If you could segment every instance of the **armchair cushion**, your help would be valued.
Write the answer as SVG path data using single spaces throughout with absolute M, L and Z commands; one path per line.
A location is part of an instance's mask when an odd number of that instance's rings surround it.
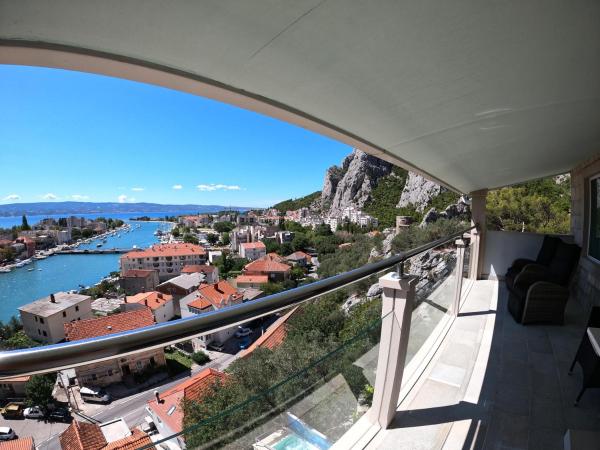
M 580 255 L 581 249 L 578 245 L 561 242 L 557 248 L 554 256 L 548 267 L 550 272 L 554 278 L 554 282 L 564 286 L 568 284 L 572 274 L 578 263 Z

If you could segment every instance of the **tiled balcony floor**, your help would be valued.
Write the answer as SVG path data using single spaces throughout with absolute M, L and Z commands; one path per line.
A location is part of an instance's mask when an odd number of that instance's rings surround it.
M 581 385 L 581 372 L 578 366 L 570 377 L 568 369 L 582 336 L 587 318 L 583 310 L 573 300 L 568 304 L 565 326 L 523 325 L 516 324 L 506 309 L 507 295 L 502 282 L 488 281 L 476 281 L 446 339 L 416 386 L 402 402 L 391 429 L 379 433 L 367 447 L 379 449 L 539 449 L 550 450 L 563 448 L 563 437 L 567 429 L 600 430 L 600 389 L 587 390 L 578 407 L 572 405 Z

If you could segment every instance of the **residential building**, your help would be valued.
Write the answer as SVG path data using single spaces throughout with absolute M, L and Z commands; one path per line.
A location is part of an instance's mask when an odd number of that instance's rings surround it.
M 92 301 L 91 306 L 93 314 L 97 316 L 104 316 L 116 313 L 121 311 L 121 307 L 125 300 L 125 297 L 111 298 L 100 297 Z
M 91 296 L 62 292 L 58 292 L 42 298 L 18 308 L 20 313 L 21 320 L 25 334 L 34 340 L 46 343 L 56 343 L 65 340 L 64 325 L 72 321 L 77 321 L 90 318 L 92 317 L 91 301 Z
M 168 321 L 175 317 L 175 303 L 172 295 L 161 293 L 163 292 L 151 291 L 153 292 L 139 293 L 133 296 L 125 297 L 124 302 L 121 306 L 122 311 L 132 311 L 141 308 L 150 308 L 154 317 L 156 323 L 160 323 Z
M 286 261 L 292 264 L 302 266 L 300 267 L 305 267 L 311 263 L 312 259 L 311 255 L 308 254 L 302 251 L 297 251 L 285 257 Z
M 176 297 L 182 297 L 196 290 L 201 284 L 205 282 L 205 275 L 200 272 L 194 272 L 190 273 L 183 273 L 160 284 L 157 288 L 157 290 L 166 294 L 170 294 Z
M 188 265 L 183 268 L 181 272 L 182 274 L 187 273 L 193 273 L 197 272 L 205 275 L 205 282 L 209 284 L 215 283 L 215 282 L 219 281 L 219 274 L 218 267 L 212 265 L 208 265 Z
M 242 304 L 244 298 L 243 293 L 239 291 L 226 281 L 222 281 L 209 285 L 202 285 L 196 292 L 184 297 L 181 301 L 181 305 L 182 317 L 189 317 L 193 315 L 201 314 L 237 304 Z M 214 341 L 223 342 L 233 336 L 237 327 L 229 328 L 195 338 L 191 340 L 194 351 L 204 349 L 210 342 Z
M 25 387 L 31 376 L 18 376 L 18 377 L 6 378 L 0 380 L 0 399 L 17 398 L 21 398 L 25 397 Z
M 90 423 L 74 420 L 64 432 L 58 437 L 62 450 L 132 450 L 145 447 L 152 444 L 150 436 L 138 429 L 130 429 L 122 418 L 118 418 L 105 423 Z
M 25 246 L 25 250 L 27 258 L 28 258 L 32 257 L 35 253 L 36 247 L 36 240 L 26 236 L 19 236 L 15 241 L 15 243 L 22 244 Z
M 158 271 L 154 269 L 129 269 L 120 277 L 120 285 L 124 290 L 127 295 L 133 295 L 142 292 L 149 292 L 155 290 L 159 283 L 159 278 Z
M 258 299 L 262 297 L 264 297 L 264 292 L 261 290 L 257 288 L 253 287 L 247 287 L 243 288 L 238 288 L 238 292 L 240 292 L 243 296 L 243 302 L 246 302 Z
M 264 243 L 260 241 L 255 242 L 249 242 L 240 244 L 239 249 L 240 256 L 249 260 L 249 261 L 253 261 L 265 256 L 266 254 L 266 247 Z
M 237 288 L 260 288 L 261 285 L 269 282 L 269 277 L 266 275 L 240 275 L 235 279 Z
M 294 237 L 295 233 L 290 231 L 279 231 L 275 233 L 276 241 L 281 244 L 283 243 L 292 242 Z
M 291 267 L 281 261 L 281 257 L 275 256 L 270 254 L 260 259 L 249 263 L 243 268 L 243 275 L 267 275 L 269 282 L 280 282 L 285 280 L 288 278 Z
M 34 438 L 29 436 L 30 437 L 24 437 L 9 441 L 0 441 L 0 450 L 34 450 L 36 449 L 35 445 Z
M 124 377 L 143 372 L 146 368 L 165 366 L 166 362 L 163 348 L 148 350 L 116 359 L 98 362 L 87 365 L 76 367 L 75 372 L 80 386 L 90 385 L 97 386 L 104 386 L 122 381 Z M 155 323 L 154 317 L 150 308 L 144 308 L 138 310 L 130 311 L 99 318 L 83 320 L 64 324 L 67 341 L 75 341 L 107 335 L 149 326 Z
M 210 264 L 214 264 L 222 257 L 223 253 L 221 250 L 210 250 L 208 253 L 208 259 L 210 263 Z
M 121 274 L 124 275 L 129 270 L 136 269 L 157 270 L 160 282 L 175 277 L 181 273 L 181 269 L 186 265 L 191 265 L 204 264 L 207 259 L 207 254 L 205 249 L 197 245 L 182 243 L 177 243 L 173 244 L 158 244 L 141 251 L 132 251 L 121 256 Z
M 67 218 L 67 226 L 69 229 L 74 228 L 81 228 L 85 227 L 86 223 L 86 219 L 82 217 L 71 216 Z
M 201 402 L 204 395 L 210 394 L 213 388 L 224 383 L 227 378 L 226 374 L 211 368 L 207 368 L 183 382 L 159 394 L 158 397 L 149 401 L 146 409 L 152 418 L 160 435 L 160 439 L 168 437 L 183 430 L 184 412 L 182 402 L 187 401 Z M 176 448 L 185 449 L 185 436 L 181 435 L 168 441 L 170 448 Z

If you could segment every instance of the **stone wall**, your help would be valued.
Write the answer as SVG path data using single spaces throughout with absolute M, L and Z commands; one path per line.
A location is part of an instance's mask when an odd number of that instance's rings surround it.
M 571 217 L 571 232 L 575 242 L 582 247 L 582 256 L 573 284 L 574 296 L 586 309 L 592 306 L 600 306 L 600 263 L 587 256 L 588 222 L 586 207 L 589 201 L 589 179 L 600 173 L 600 155 L 595 158 L 576 167 L 571 172 L 571 202 L 572 206 Z

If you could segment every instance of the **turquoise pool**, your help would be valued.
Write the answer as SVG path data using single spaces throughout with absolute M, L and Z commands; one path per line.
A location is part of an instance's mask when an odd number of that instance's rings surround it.
M 306 441 L 299 436 L 295 434 L 290 434 L 272 446 L 274 450 L 320 450 L 315 446 Z

